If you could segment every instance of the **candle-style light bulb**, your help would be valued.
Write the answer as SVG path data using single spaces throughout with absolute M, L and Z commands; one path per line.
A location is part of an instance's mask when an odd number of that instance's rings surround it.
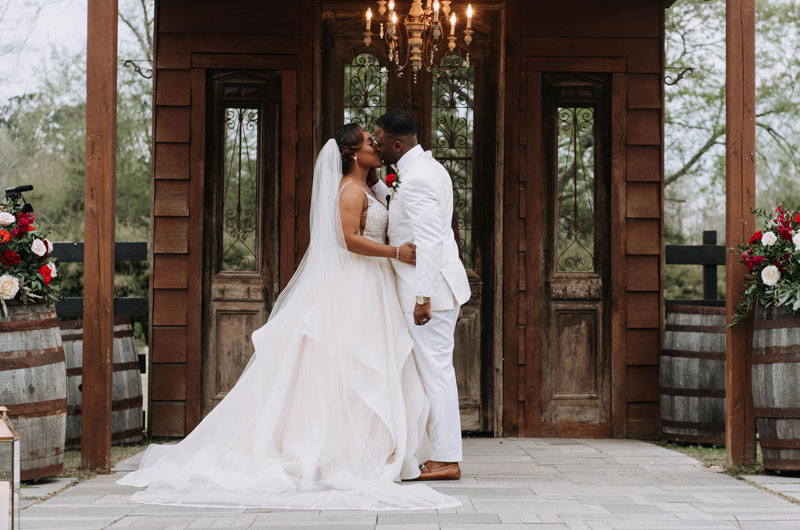
M 371 23 L 372 15 L 371 8 L 368 8 L 366 12 L 366 30 L 369 31 L 371 30 Z
M 473 9 L 471 5 L 472 4 L 468 4 L 467 11 L 467 29 L 471 28 L 471 24 L 473 13 Z
M 451 26 L 451 30 L 450 34 L 455 36 L 456 17 L 455 13 L 452 13 L 450 19 Z
M 396 32 L 396 26 L 398 18 L 396 13 L 392 12 L 391 20 L 392 20 L 391 33 L 392 37 Z
M 394 10 L 395 4 L 393 0 L 390 0 L 388 4 L 388 5 L 390 12 L 393 12 Z
M 433 4 L 434 16 L 434 23 L 438 23 L 439 19 L 439 13 L 440 5 L 438 1 L 439 0 L 434 0 Z

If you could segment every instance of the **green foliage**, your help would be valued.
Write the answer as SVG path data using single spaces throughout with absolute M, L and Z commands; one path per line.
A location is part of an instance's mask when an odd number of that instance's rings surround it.
M 745 279 L 745 289 L 732 321 L 730 325 L 736 325 L 747 316 L 757 303 L 767 308 L 772 305 L 790 308 L 793 312 L 800 310 L 800 212 L 788 211 L 778 205 L 773 212 L 759 208 L 753 212 L 762 218 L 765 229 L 754 234 L 748 243 L 738 246 L 742 261 L 748 269 Z
M 41 61 L 36 89 L 0 104 L 0 187 L 33 184 L 35 190 L 25 195 L 34 207 L 38 222 L 50 228 L 52 241 L 83 241 L 84 231 L 86 89 L 85 50 L 69 51 L 55 48 Z M 150 232 L 150 191 L 152 144 L 152 79 L 144 79 L 122 64 L 126 58 L 152 62 L 153 0 L 121 0 L 120 5 L 120 30 L 117 115 L 116 241 L 148 241 Z M 115 279 L 115 296 L 147 297 L 149 278 L 148 262 L 118 264 Z M 58 273 L 63 296 L 83 296 L 83 265 L 79 263 L 60 263 Z
M 681 0 L 666 11 L 666 74 L 674 78 L 683 68 L 691 67 L 694 71 L 674 85 L 665 87 L 665 232 L 668 244 L 675 244 L 674 234 L 683 234 L 687 244 L 699 244 L 702 230 L 715 229 L 724 241 L 725 173 L 725 0 Z M 756 138 L 757 204 L 762 207 L 773 205 L 780 194 L 786 204 L 800 205 L 800 189 L 797 185 L 800 166 L 800 56 L 794 52 L 800 45 L 800 3 L 796 0 L 756 0 Z M 680 274 L 665 276 L 665 289 L 683 289 L 681 285 L 670 283 L 689 281 Z

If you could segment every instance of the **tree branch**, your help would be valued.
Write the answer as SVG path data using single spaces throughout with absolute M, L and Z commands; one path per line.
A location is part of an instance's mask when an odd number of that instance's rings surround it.
M 703 155 L 715 145 L 717 141 L 725 132 L 725 128 L 717 125 L 713 130 L 711 135 L 708 139 L 683 166 L 683 167 L 674 173 L 665 177 L 665 187 L 668 186 L 689 172 L 694 165 L 700 160 Z

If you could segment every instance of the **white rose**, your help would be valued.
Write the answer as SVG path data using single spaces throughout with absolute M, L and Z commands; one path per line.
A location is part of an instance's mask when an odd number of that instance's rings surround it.
M 56 267 L 54 263 L 51 262 L 47 264 L 47 265 L 51 272 L 51 278 L 53 278 L 57 277 L 57 272 Z
M 778 268 L 773 265 L 771 265 L 764 268 L 761 273 L 762 280 L 765 285 L 769 286 L 773 286 L 777 284 L 780 279 L 781 274 Z
M 793 238 L 793 242 L 795 246 L 795 250 L 799 252 L 800 252 L 800 230 L 798 230 L 798 232 L 794 234 Z
M 766 246 L 770 246 L 774 244 L 777 240 L 777 237 L 773 232 L 769 231 L 763 234 L 761 240 L 762 245 Z
M 13 276 L 7 274 L 0 276 L 0 298 L 7 300 L 13 299 L 16 295 L 19 290 L 19 282 L 17 278 Z
M 52 253 L 53 249 L 53 243 L 48 239 L 44 239 L 45 244 L 46 243 L 48 251 L 48 253 Z
M 36 256 L 43 257 L 47 252 L 47 246 L 41 239 L 35 238 L 31 246 L 31 250 Z
M 16 221 L 16 219 L 14 215 L 6 212 L 0 212 L 0 226 L 8 226 Z

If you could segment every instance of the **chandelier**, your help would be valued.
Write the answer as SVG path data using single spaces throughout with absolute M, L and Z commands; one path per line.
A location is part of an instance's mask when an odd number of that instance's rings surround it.
M 379 37 L 388 47 L 389 66 L 394 69 L 400 78 L 410 66 L 415 84 L 420 70 L 424 69 L 436 77 L 456 70 L 462 66 L 469 67 L 470 61 L 470 45 L 472 41 L 472 17 L 474 13 L 471 4 L 466 8 L 466 26 L 463 32 L 463 44 L 458 44 L 456 33 L 456 13 L 451 7 L 452 0 L 426 0 L 426 7 L 422 7 L 422 0 L 413 0 L 408 14 L 400 15 L 395 9 L 395 1 L 377 0 L 378 5 L 376 21 L 379 25 Z M 369 7 L 366 12 L 366 30 L 364 34 L 364 44 L 368 49 L 372 43 L 372 11 Z M 449 34 L 445 35 L 444 21 L 449 21 Z

